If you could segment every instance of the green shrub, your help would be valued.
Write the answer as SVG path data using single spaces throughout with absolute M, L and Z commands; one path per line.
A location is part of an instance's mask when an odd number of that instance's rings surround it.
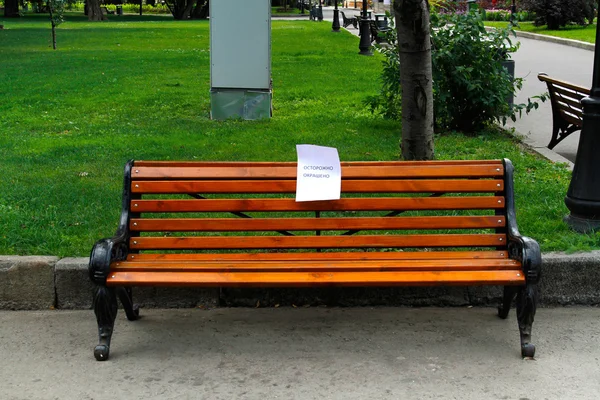
M 508 117 L 514 120 L 523 111 L 527 112 L 537 107 L 537 103 L 528 100 L 527 104 L 508 105 L 507 98 L 522 88 L 522 78 L 513 79 L 502 65 L 502 61 L 510 58 L 510 54 L 518 50 L 518 44 L 511 41 L 512 29 L 508 28 L 486 31 L 481 17 L 478 13 L 456 14 L 441 14 L 431 13 L 432 60 L 435 122 L 437 127 L 446 130 L 460 130 L 464 132 L 473 132 L 490 123 L 497 122 L 505 123 Z M 382 75 L 382 87 L 378 96 L 366 98 L 366 104 L 372 112 L 379 113 L 389 118 L 401 119 L 400 84 L 400 68 L 395 33 L 389 33 L 387 39 L 392 46 L 380 48 L 385 57 Z M 546 96 L 535 96 L 544 102 Z
M 570 24 L 586 25 L 586 19 L 588 24 L 592 24 L 595 11 L 595 0 L 524 0 L 521 2 L 523 8 L 529 11 L 534 12 L 536 16 L 533 23 L 537 26 L 547 25 L 549 29 L 555 30 Z

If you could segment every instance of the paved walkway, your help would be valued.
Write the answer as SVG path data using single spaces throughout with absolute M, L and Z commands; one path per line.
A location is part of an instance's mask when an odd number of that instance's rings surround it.
M 252 309 L 243 308 L 204 310 L 196 309 L 142 310 L 142 319 L 129 323 L 121 312 L 116 324 L 110 361 L 96 362 L 91 351 L 96 343 L 96 324 L 92 311 L 0 312 L 0 366 L 1 398 L 6 400 L 159 399 L 257 399 L 325 399 L 329 400 L 424 399 L 496 400 L 505 399 L 558 399 L 597 400 L 600 387 L 600 308 L 538 309 L 533 331 L 537 352 L 537 361 L 523 361 L 520 356 L 517 323 L 513 310 L 507 320 L 499 320 L 492 308 L 292 308 Z
M 541 82 L 537 79 L 537 74 L 543 72 L 552 77 L 591 88 L 592 79 L 593 61 L 594 52 L 569 46 L 537 40 L 522 38 L 518 38 L 521 44 L 520 48 L 514 56 L 516 76 L 525 78 L 523 88 L 515 100 L 519 102 L 525 102 L 528 97 L 540 94 L 547 90 L 545 83 Z M 542 104 L 539 109 L 511 124 L 520 133 L 525 135 L 537 146 L 546 146 L 550 140 L 552 129 L 552 116 L 551 107 L 549 101 Z M 579 131 L 570 136 L 554 148 L 554 151 L 573 162 L 575 161 L 579 139 Z
M 547 91 L 546 85 L 537 79 L 537 74 L 544 72 L 555 78 L 584 86 L 591 87 L 594 51 L 582 49 L 560 44 L 519 37 L 518 41 L 522 44 L 520 48 L 513 56 L 515 63 L 515 76 L 524 78 L 523 88 L 515 99 L 517 103 L 526 102 L 527 98 L 543 93 Z M 515 123 L 509 122 L 508 127 L 514 127 L 518 133 L 527 136 L 529 144 L 544 150 L 550 140 L 552 129 L 552 115 L 550 102 L 541 103 L 539 110 L 533 111 L 530 115 L 525 115 Z M 579 131 L 570 136 L 554 148 L 554 152 L 571 161 L 575 161 L 579 137 Z M 333 18 L 333 8 L 327 6 L 324 10 L 324 19 L 331 22 Z M 343 9 L 348 16 L 358 14 L 361 10 L 351 9 Z M 358 31 L 351 26 L 347 30 L 358 36 Z

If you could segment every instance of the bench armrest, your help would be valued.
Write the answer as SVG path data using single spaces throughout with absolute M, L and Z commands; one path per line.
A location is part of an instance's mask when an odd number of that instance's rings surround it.
M 131 215 L 129 205 L 132 197 L 131 190 L 131 172 L 134 162 L 133 160 L 129 160 L 126 164 L 124 170 L 122 209 L 119 225 L 116 233 L 113 237 L 100 240 L 94 244 L 90 256 L 88 268 L 90 279 L 97 284 L 104 285 L 109 274 L 110 270 L 110 265 L 113 261 L 126 259 L 129 249 L 129 243 L 130 237 L 129 226 L 129 222 Z
M 126 235 L 103 239 L 96 242 L 91 251 L 88 269 L 90 279 L 97 284 L 104 285 L 110 271 L 110 264 L 116 260 L 123 260 L 127 256 L 128 250 L 128 240 Z
M 539 245 L 534 239 L 520 235 L 517 225 L 514 198 L 514 181 L 513 183 L 514 168 L 510 160 L 504 158 L 503 162 L 505 169 L 505 187 L 507 228 L 508 248 L 509 258 L 520 261 L 521 263 L 524 275 L 528 284 L 536 284 L 539 280 L 541 276 L 542 259 Z
M 536 284 L 541 277 L 542 268 L 542 262 L 539 244 L 533 239 L 523 236 L 510 236 L 509 234 L 508 243 L 509 258 L 521 261 L 522 267 L 527 283 Z

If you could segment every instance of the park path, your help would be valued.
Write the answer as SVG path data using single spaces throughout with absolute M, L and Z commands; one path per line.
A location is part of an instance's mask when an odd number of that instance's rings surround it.
M 546 84 L 537 79 L 537 73 L 545 72 L 551 77 L 591 88 L 594 52 L 566 45 L 519 37 L 520 48 L 514 55 L 516 76 L 525 78 L 523 88 L 516 98 L 516 102 L 525 102 L 527 98 L 547 91 Z M 539 146 L 546 146 L 550 140 L 552 129 L 552 115 L 550 103 L 548 101 L 540 105 L 539 109 L 509 125 L 513 127 L 520 133 L 527 136 L 532 144 Z M 579 139 L 579 132 L 576 132 L 557 145 L 553 150 L 574 163 Z
M 375 308 L 281 307 L 277 308 L 243 308 L 143 310 L 140 321 L 129 322 L 120 311 L 116 322 L 109 362 L 96 362 L 91 352 L 97 341 L 96 322 L 92 310 L 66 311 L 0 311 L 0 380 L 2 384 L 2 399 L 31 400 L 134 399 L 212 399 L 285 400 L 446 399 L 476 400 L 525 399 L 561 399 L 596 400 L 600 391 L 600 309 L 590 307 L 540 308 L 533 326 L 533 342 L 537 345 L 536 361 L 523 361 L 520 356 L 518 328 L 514 309 L 506 320 L 498 319 L 493 308 L 413 308 L 395 307 Z
M 515 63 L 515 76 L 524 78 L 523 88 L 515 98 L 515 103 L 525 103 L 529 97 L 538 95 L 547 91 L 546 85 L 537 79 L 538 73 L 545 72 L 551 77 L 587 87 L 591 87 L 594 51 L 592 51 L 571 46 L 540 40 L 518 37 L 520 48 L 513 56 Z M 555 153 L 572 162 L 575 161 L 579 139 L 579 132 L 574 133 L 554 148 L 553 152 L 545 149 L 551 137 L 552 127 L 552 114 L 550 102 L 546 100 L 538 109 L 514 122 L 510 121 L 506 126 L 514 127 L 518 134 L 524 135 L 527 139 L 527 143 L 547 154 Z M 324 19 L 331 22 L 333 18 L 333 7 L 324 7 Z M 348 16 L 359 14 L 360 10 L 356 9 L 343 9 Z M 354 35 L 358 35 L 358 30 L 349 25 L 347 30 Z M 553 159 L 560 160 L 560 156 Z

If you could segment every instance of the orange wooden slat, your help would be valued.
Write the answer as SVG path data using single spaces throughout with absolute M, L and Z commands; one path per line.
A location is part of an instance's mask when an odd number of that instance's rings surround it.
M 491 247 L 504 246 L 506 242 L 506 236 L 501 234 L 424 234 L 422 235 L 398 235 L 394 236 L 380 235 L 330 236 L 237 236 L 217 237 L 213 236 L 193 237 L 135 237 L 130 240 L 130 248 L 135 250 L 162 249 L 279 249 L 322 248 L 375 248 L 398 247 Z
M 166 218 L 162 219 L 130 219 L 130 229 L 134 231 L 165 231 L 203 231 L 207 232 L 234 231 L 302 231 L 325 230 L 373 230 L 416 229 L 449 229 L 500 228 L 505 226 L 505 218 L 501 216 L 431 216 L 427 217 L 370 217 L 348 218 L 255 218 L 251 219 L 231 218 L 181 219 Z
M 466 285 L 523 285 L 525 280 L 521 271 L 517 270 L 500 270 L 498 271 L 453 271 L 387 272 L 321 272 L 317 273 L 287 272 L 261 273 L 216 273 L 194 272 L 119 272 L 111 273 L 107 280 L 107 286 L 189 286 L 212 287 L 285 287 L 340 286 L 392 286 L 396 285 L 409 286 Z
M 365 252 L 323 252 L 319 253 L 313 252 L 271 253 L 172 253 L 160 254 L 150 253 L 130 254 L 126 257 L 128 261 L 150 262 L 184 262 L 188 261 L 221 262 L 257 262 L 266 263 L 286 261 L 341 261 L 405 260 L 441 259 L 445 260 L 456 259 L 505 259 L 509 257 L 507 251 L 496 250 L 490 251 L 454 251 L 423 251 Z
M 139 262 L 121 261 L 111 264 L 110 272 L 145 272 L 177 272 L 263 272 L 267 273 L 274 272 L 322 272 L 333 271 L 337 272 L 346 271 L 356 272 L 363 271 L 452 271 L 497 270 L 512 270 L 520 268 L 520 263 L 510 259 L 457 259 L 453 260 L 375 260 L 333 261 L 329 260 L 283 261 L 266 263 L 262 262 L 219 262 L 185 261 Z
M 140 160 L 136 160 L 134 165 L 137 167 L 228 167 L 287 167 L 291 166 L 296 168 L 297 162 L 273 162 L 263 161 L 259 162 L 251 161 L 160 161 L 152 160 L 148 161 Z M 341 167 L 352 166 L 384 166 L 407 165 L 420 165 L 424 163 L 432 165 L 458 165 L 485 164 L 502 165 L 502 160 L 442 160 L 420 161 L 341 161 Z
M 295 180 L 244 180 L 216 181 L 212 180 L 204 181 L 135 181 L 132 185 L 131 189 L 133 193 L 140 194 L 211 193 L 295 193 L 297 184 Z M 427 192 L 456 193 L 466 193 L 499 192 L 504 190 L 504 180 L 493 180 L 487 179 L 485 180 L 342 180 L 341 191 L 347 193 L 423 193 Z
M 339 200 L 323 201 L 297 202 L 293 199 L 245 199 L 159 200 L 131 200 L 131 210 L 135 212 L 232 212 L 269 211 L 379 211 L 402 210 L 457 210 L 480 209 L 503 209 L 505 204 L 503 196 L 472 196 L 470 197 L 451 197 L 437 198 L 431 197 L 391 198 L 344 198 Z
M 355 166 L 342 168 L 342 178 L 367 179 L 418 178 L 495 177 L 500 177 L 504 175 L 503 166 L 496 164 L 435 165 L 437 164 L 422 163 L 414 165 Z M 165 179 L 169 178 L 182 179 L 270 179 L 295 178 L 297 174 L 297 168 L 293 166 L 285 167 L 275 166 L 267 167 L 147 167 L 135 166 L 132 171 L 132 179 Z

